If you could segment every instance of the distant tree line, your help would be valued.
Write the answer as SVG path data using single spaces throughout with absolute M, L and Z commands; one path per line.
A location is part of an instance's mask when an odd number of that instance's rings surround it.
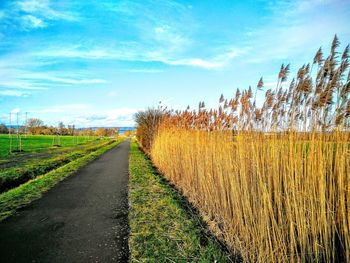
M 88 136 L 114 136 L 119 134 L 119 128 L 99 128 L 95 130 L 90 128 L 84 129 L 76 129 L 74 125 L 66 125 L 62 122 L 59 123 L 57 127 L 45 125 L 43 121 L 37 118 L 30 118 L 24 125 L 19 127 L 19 134 L 44 135 L 71 135 Z M 0 134 L 16 133 L 18 128 L 8 127 L 4 124 L 0 124 Z
M 5 134 L 9 132 L 8 127 L 7 129 L 6 125 L 2 124 L 0 124 L 0 134 Z

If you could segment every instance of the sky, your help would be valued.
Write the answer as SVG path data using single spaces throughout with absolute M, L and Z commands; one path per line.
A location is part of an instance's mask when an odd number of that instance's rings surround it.
M 133 114 L 139 110 L 158 105 L 159 101 L 173 109 L 196 108 L 199 101 L 204 101 L 208 107 L 215 107 L 221 92 L 227 97 L 232 96 L 237 88 L 255 87 L 260 77 L 264 76 L 265 88 L 275 87 L 279 69 L 282 63 L 291 63 L 292 74 L 305 63 L 311 62 L 316 51 L 321 46 L 327 53 L 334 34 L 338 35 L 343 49 L 350 41 L 350 0 L 279 0 L 257 0 L 253 1 L 213 0 L 88 0 L 0 0 L 0 123 L 9 123 L 9 112 L 19 113 L 20 122 L 24 121 L 25 111 L 29 118 L 39 118 L 49 125 L 56 125 L 59 121 L 79 127 L 114 126 L 134 126 Z

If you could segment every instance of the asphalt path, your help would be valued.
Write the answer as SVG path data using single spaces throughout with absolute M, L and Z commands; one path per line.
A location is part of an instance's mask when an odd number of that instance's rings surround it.
M 0 262 L 51 262 L 127 262 L 129 253 L 128 242 L 128 160 L 130 145 L 130 141 L 125 141 L 109 151 L 58 184 L 44 195 L 41 199 L 36 200 L 13 216 L 0 223 Z

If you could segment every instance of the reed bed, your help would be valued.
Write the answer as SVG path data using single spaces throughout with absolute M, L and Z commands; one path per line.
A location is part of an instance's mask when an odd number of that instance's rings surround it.
M 220 96 L 218 109 L 206 109 L 204 103 L 200 101 L 198 109 L 172 112 L 160 109 L 162 117 L 158 119 L 156 128 L 150 136 L 152 140 L 145 148 L 150 154 L 154 163 L 159 169 L 202 213 L 208 220 L 219 237 L 223 239 L 231 249 L 240 253 L 245 261 L 254 262 L 350 262 L 350 135 L 349 131 L 350 107 L 349 97 L 350 89 L 350 74 L 348 68 L 348 45 L 342 54 L 338 52 L 339 42 L 336 35 L 331 46 L 330 54 L 325 59 L 320 48 L 316 54 L 313 63 L 302 66 L 289 85 L 285 85 L 289 71 L 289 65 L 281 67 L 276 88 L 265 90 L 262 78 L 258 83 L 254 93 L 251 87 L 242 91 L 237 90 L 234 97 L 230 99 Z M 265 92 L 265 100 L 260 106 L 256 101 L 259 92 Z M 141 128 L 136 135 L 145 139 Z M 145 124 L 138 122 L 140 128 Z

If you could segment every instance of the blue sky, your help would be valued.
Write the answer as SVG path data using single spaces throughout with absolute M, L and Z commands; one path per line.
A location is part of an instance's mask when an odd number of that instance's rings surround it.
M 160 101 L 172 108 L 196 107 L 199 101 L 204 100 L 207 106 L 215 106 L 220 94 L 231 96 L 237 88 L 245 88 L 250 85 L 255 86 L 260 77 L 264 77 L 266 88 L 275 86 L 277 73 L 282 63 L 291 63 L 292 72 L 306 62 L 310 62 L 320 45 L 327 51 L 334 34 L 338 34 L 343 47 L 350 42 L 350 0 L 268 1 L 199 0 L 195 1 L 145 0 L 140 1 L 124 0 L 59 0 L 0 0 L 0 122 L 8 123 L 9 112 L 29 112 L 29 117 L 37 117 L 54 126 L 59 121 L 80 126 L 126 126 L 133 125 L 132 115 L 138 110 L 155 105 Z

